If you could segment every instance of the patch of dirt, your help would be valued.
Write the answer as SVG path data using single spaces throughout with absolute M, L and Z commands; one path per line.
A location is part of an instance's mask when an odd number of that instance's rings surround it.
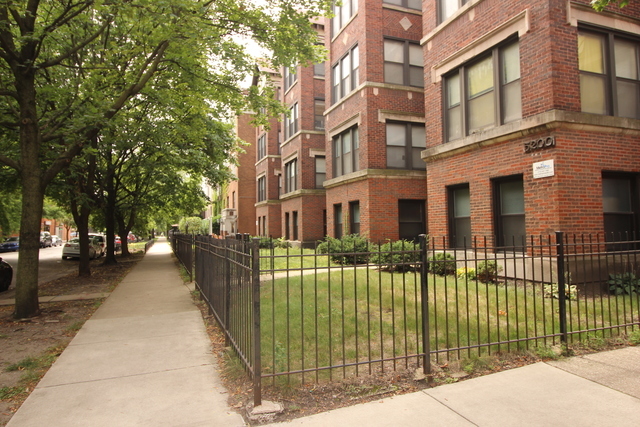
M 218 360 L 221 370 L 222 381 L 229 393 L 228 405 L 242 414 L 249 425 L 257 425 L 274 422 L 282 422 L 318 413 L 407 393 L 456 382 L 544 361 L 561 358 L 561 347 L 545 348 L 545 352 L 501 353 L 459 361 L 448 361 L 432 362 L 432 374 L 426 378 L 422 373 L 422 369 L 415 364 L 407 367 L 399 361 L 400 370 L 381 372 L 327 382 L 313 382 L 314 374 L 308 374 L 306 384 L 288 384 L 272 386 L 269 380 L 263 379 L 262 400 L 277 402 L 283 406 L 284 412 L 258 421 L 248 419 L 247 408 L 253 407 L 253 390 L 252 383 L 230 348 L 226 347 L 223 333 L 203 301 L 194 298 L 195 303 L 201 310 L 212 345 L 212 349 Z M 572 346 L 568 355 L 579 355 L 610 350 L 630 345 L 624 338 L 609 340 L 603 340 L 592 346 L 583 344 Z
M 35 378 L 23 379 L 27 373 L 22 370 L 6 371 L 8 367 L 29 358 L 37 358 L 49 350 L 56 357 L 61 353 L 85 322 L 103 302 L 104 298 L 95 299 L 45 303 L 40 303 L 41 315 L 35 318 L 20 320 L 12 319 L 13 305 L 0 306 L 0 426 L 4 426 L 33 389 L 46 370 L 37 373 Z M 138 261 L 142 258 L 143 254 L 139 253 L 129 258 L 118 258 L 117 265 L 105 266 L 100 260 L 92 261 L 90 277 L 78 277 L 76 273 L 39 285 L 39 296 L 68 295 L 94 293 L 110 293 Z M 0 293 L 0 299 L 13 298 L 13 291 Z

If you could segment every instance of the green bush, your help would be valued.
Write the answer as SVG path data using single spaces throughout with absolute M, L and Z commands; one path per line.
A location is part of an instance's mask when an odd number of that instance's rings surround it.
M 545 298 L 552 298 L 559 299 L 559 285 L 554 283 L 552 284 L 545 284 L 544 286 L 543 293 Z M 566 299 L 575 300 L 578 296 L 578 290 L 576 285 L 565 284 L 565 293 Z
M 431 273 L 442 276 L 455 274 L 456 270 L 456 265 L 454 256 L 449 253 L 438 253 L 428 259 L 428 269 Z
M 608 283 L 610 292 L 615 295 L 631 295 L 640 293 L 640 279 L 634 273 L 628 272 L 623 273 L 615 274 L 609 274 L 609 278 Z
M 459 279 L 464 280 L 475 280 L 476 278 L 476 270 L 473 268 L 465 267 L 461 267 L 456 270 L 456 274 Z
M 391 242 L 390 241 L 379 246 L 378 251 L 371 254 L 371 263 L 380 265 L 380 269 L 384 271 L 394 271 L 403 272 L 415 270 L 419 269 L 420 255 L 419 247 L 414 242 L 401 240 Z
M 316 249 L 316 253 L 329 254 L 332 261 L 341 264 L 363 264 L 369 262 L 370 251 L 375 250 L 375 247 L 372 247 L 367 239 L 357 234 L 346 235 L 339 239 L 327 236 L 324 241 L 319 244 Z
M 498 265 L 496 261 L 483 261 L 477 265 L 476 276 L 479 281 L 483 283 L 495 283 L 498 277 L 498 273 L 502 270 L 502 267 Z
M 260 237 L 259 244 L 259 248 L 264 249 L 269 249 L 280 248 L 284 249 L 292 247 L 291 246 L 290 242 L 285 239 L 281 237 L 281 238 L 274 239 L 270 237 Z

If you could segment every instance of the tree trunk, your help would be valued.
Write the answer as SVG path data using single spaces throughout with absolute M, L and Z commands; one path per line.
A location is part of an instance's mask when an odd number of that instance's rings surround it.
M 107 174 L 105 186 L 106 200 L 104 212 L 105 212 L 106 244 L 107 250 L 104 265 L 112 265 L 117 263 L 115 256 L 115 210 L 116 196 L 113 184 L 113 174 L 109 171 Z
M 16 88 L 19 95 L 20 111 L 20 136 L 21 158 L 19 171 L 22 187 L 22 205 L 18 270 L 16 281 L 16 301 L 14 317 L 19 318 L 27 318 L 39 315 L 38 286 L 38 277 L 40 238 L 40 228 L 43 206 L 44 188 L 40 166 L 40 133 L 38 128 L 34 71 L 30 70 L 16 76 Z

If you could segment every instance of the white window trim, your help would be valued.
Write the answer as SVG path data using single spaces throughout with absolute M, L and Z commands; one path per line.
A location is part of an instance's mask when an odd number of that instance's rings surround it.
M 358 113 L 346 120 L 337 126 L 331 129 L 328 134 L 330 139 L 339 134 L 356 125 L 360 128 L 361 120 L 360 113 Z
M 427 119 L 423 116 L 410 115 L 404 112 L 400 112 L 388 110 L 378 110 L 378 122 L 385 123 L 390 120 L 397 121 L 419 123 L 425 124 Z
M 567 0 L 567 22 L 572 26 L 577 27 L 579 22 L 593 24 L 611 29 L 634 34 L 640 34 L 640 20 L 634 19 L 629 17 L 606 11 L 600 12 L 596 12 L 588 6 L 584 5 L 575 4 Z
M 529 9 L 526 9 L 496 27 L 492 30 L 477 38 L 471 43 L 432 67 L 431 72 L 431 77 L 432 83 L 437 83 L 441 81 L 443 75 L 456 68 L 503 41 L 507 39 L 517 32 L 520 38 L 530 30 L 530 16 Z

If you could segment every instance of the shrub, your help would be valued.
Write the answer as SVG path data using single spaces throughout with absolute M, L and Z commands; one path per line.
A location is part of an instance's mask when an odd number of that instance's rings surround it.
M 495 283 L 497 280 L 499 271 L 502 271 L 502 267 L 498 265 L 496 261 L 483 261 L 477 265 L 476 276 L 479 281 L 483 283 Z
M 259 248 L 264 249 L 282 248 L 283 249 L 290 248 L 291 246 L 290 242 L 281 237 L 281 238 L 274 239 L 270 237 L 260 237 L 259 244 Z
M 473 268 L 465 267 L 461 267 L 456 270 L 456 274 L 459 279 L 466 280 L 475 280 L 476 278 L 476 270 Z
M 402 272 L 415 270 L 419 269 L 420 255 L 419 247 L 411 241 L 399 240 L 398 241 L 388 242 L 383 244 L 378 248 L 379 250 L 371 255 L 371 262 L 380 265 L 380 269 L 384 271 L 397 271 Z
M 552 298 L 559 299 L 559 285 L 554 283 L 552 284 L 544 284 L 543 294 L 545 298 Z M 576 299 L 578 295 L 577 285 L 573 285 L 565 284 L 565 293 L 566 299 Z
M 357 234 L 350 235 L 346 235 L 339 239 L 327 236 L 324 241 L 319 244 L 316 249 L 316 253 L 322 253 L 329 254 L 332 261 L 341 264 L 359 264 L 368 263 L 370 252 L 373 249 L 367 239 Z
M 454 274 L 456 271 L 456 267 L 455 258 L 449 253 L 438 253 L 428 259 L 428 269 L 431 273 L 442 276 Z
M 609 274 L 609 278 L 608 283 L 610 292 L 615 295 L 629 295 L 636 294 L 640 293 L 640 279 L 634 273 L 628 272 L 623 273 L 615 274 Z

